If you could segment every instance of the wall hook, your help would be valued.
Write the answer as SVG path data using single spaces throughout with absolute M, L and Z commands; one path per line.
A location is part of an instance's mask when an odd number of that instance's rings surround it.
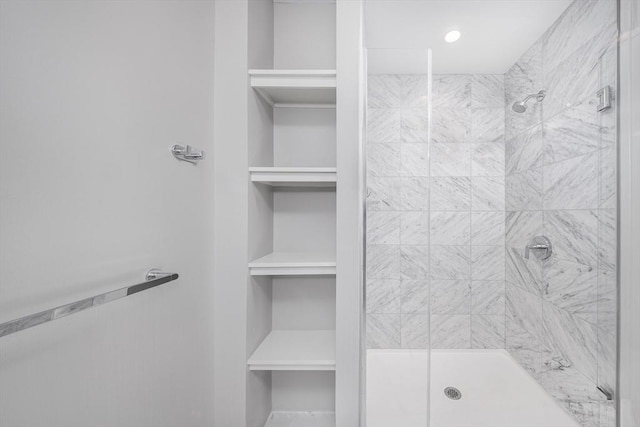
M 193 164 L 197 164 L 201 160 L 205 159 L 205 154 L 203 150 L 193 151 L 191 145 L 185 145 L 176 144 L 171 147 L 172 154 L 175 158 L 181 161 L 185 161 Z

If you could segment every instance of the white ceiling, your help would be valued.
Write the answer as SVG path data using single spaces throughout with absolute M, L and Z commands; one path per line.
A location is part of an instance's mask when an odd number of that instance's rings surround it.
M 365 19 L 366 45 L 369 50 L 368 54 L 369 72 L 376 73 L 426 72 L 424 50 L 431 47 L 433 73 L 475 73 L 502 74 L 545 32 L 570 4 L 572 0 L 366 0 L 365 5 Z M 444 42 L 444 35 L 453 28 L 462 32 L 462 38 L 453 44 Z M 421 54 L 414 51 L 395 52 L 375 49 L 394 49 L 399 48 L 422 49 Z

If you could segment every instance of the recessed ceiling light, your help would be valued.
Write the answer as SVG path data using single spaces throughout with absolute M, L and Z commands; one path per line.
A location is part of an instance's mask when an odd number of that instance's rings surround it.
M 452 43 L 458 40 L 461 36 L 461 35 L 460 31 L 454 30 L 450 31 L 445 35 L 445 41 L 449 43 Z

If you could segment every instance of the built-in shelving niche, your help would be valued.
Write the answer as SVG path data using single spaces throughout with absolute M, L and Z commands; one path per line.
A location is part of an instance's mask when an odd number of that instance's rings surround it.
M 249 356 L 247 362 L 249 373 L 249 415 L 251 427 L 335 427 L 335 373 L 336 193 L 338 173 L 336 169 L 336 136 L 335 5 L 330 2 L 288 2 L 273 2 L 273 27 L 264 36 L 273 36 L 273 44 L 261 37 L 249 37 L 259 60 L 251 61 L 248 79 L 254 96 L 250 101 L 250 129 L 248 181 L 252 187 L 249 212 L 250 257 L 248 261 L 249 281 Z M 255 15 L 261 18 L 270 14 L 264 10 L 268 3 L 250 1 L 250 8 L 256 8 Z M 273 52 L 272 62 L 264 53 L 271 48 Z M 254 408 L 265 408 L 255 414 Z
M 251 86 L 271 105 L 275 108 L 335 108 L 336 100 L 336 70 L 249 70 Z
M 337 173 L 336 168 L 304 167 L 250 167 L 249 170 L 252 182 L 268 185 L 275 187 L 290 187 L 313 188 L 320 187 L 335 188 L 337 179 Z
M 335 330 L 273 330 L 249 358 L 248 363 L 250 370 L 256 370 L 315 371 L 335 371 Z
M 290 411 L 283 411 L 279 412 L 272 412 L 265 426 L 266 427 L 335 427 L 335 413 L 331 412 L 308 412 L 302 411 L 298 412 Z

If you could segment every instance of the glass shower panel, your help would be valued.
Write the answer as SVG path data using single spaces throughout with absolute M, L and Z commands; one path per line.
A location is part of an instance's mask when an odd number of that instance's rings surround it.
M 431 51 L 426 49 L 367 49 L 367 55 L 366 202 L 366 361 L 366 426 L 371 427 L 386 427 L 393 425 L 408 427 L 424 427 L 428 425 L 429 357 L 429 155 L 431 96 Z
M 503 73 L 481 74 L 477 66 L 469 65 L 464 72 L 450 72 L 453 65 L 434 62 L 430 156 L 430 248 L 430 425 L 434 427 L 584 427 L 589 426 L 612 427 L 616 426 L 617 222 L 617 107 L 615 101 L 607 105 L 606 94 L 617 100 L 617 4 L 615 0 L 574 1 L 525 49 Z

